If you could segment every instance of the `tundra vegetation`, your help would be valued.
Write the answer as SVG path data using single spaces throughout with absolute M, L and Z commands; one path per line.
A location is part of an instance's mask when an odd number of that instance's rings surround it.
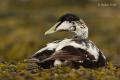
M 108 80 L 120 80 L 120 69 L 117 67 L 113 65 L 118 64 L 120 64 L 120 31 L 120 1 L 118 0 L 82 0 L 78 1 L 70 0 L 49 0 L 51 1 L 45 0 L 0 0 L 0 80 L 54 80 L 64 80 L 62 79 L 71 80 Z M 57 19 L 62 15 L 66 13 L 74 13 L 78 15 L 84 20 L 87 25 L 88 26 L 90 35 L 89 34 L 89 39 L 93 41 L 98 47 L 106 56 L 108 61 L 109 61 L 108 65 L 104 68 L 90 69 L 86 69 L 82 67 L 78 70 L 72 69 L 68 67 L 57 67 L 49 69 L 42 69 L 38 66 L 32 63 L 24 63 L 23 61 L 34 53 L 38 50 L 43 47 L 48 43 L 53 41 L 65 38 L 69 38 L 74 34 L 64 33 L 57 33 L 52 35 L 46 36 L 44 36 L 44 32 L 56 23 Z

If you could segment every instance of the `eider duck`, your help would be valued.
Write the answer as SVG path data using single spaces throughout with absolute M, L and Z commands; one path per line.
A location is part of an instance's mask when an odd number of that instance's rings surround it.
M 88 39 L 88 28 L 82 19 L 81 19 L 77 16 L 73 14 L 66 14 L 62 16 L 54 26 L 47 31 L 45 32 L 45 36 L 46 35 L 61 31 L 67 31 L 75 33 L 74 37 L 73 37 L 70 39 L 58 40 L 48 44 L 43 48 L 38 51 L 34 54 L 33 54 L 29 60 L 36 62 L 39 65 L 44 68 L 49 68 L 55 66 L 62 65 L 69 66 L 75 68 L 80 68 L 78 67 L 82 66 L 86 68 L 89 68 L 102 67 L 106 65 L 106 57 L 104 55 L 96 46 L 92 41 Z

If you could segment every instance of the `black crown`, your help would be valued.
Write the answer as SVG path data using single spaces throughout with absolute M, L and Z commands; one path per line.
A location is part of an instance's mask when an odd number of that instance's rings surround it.
M 79 17 L 74 14 L 69 13 L 67 14 L 66 14 L 60 17 L 61 18 L 57 21 L 63 21 L 61 22 L 66 21 L 76 21 L 80 20 Z

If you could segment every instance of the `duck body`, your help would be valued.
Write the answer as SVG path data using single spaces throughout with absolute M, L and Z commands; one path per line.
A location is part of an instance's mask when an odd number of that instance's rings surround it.
M 39 59 L 37 63 L 40 66 L 44 68 L 49 68 L 57 65 L 57 62 L 55 65 L 55 61 L 58 60 L 60 61 L 60 64 L 58 65 L 69 66 L 75 68 L 79 68 L 81 66 L 88 68 L 101 67 L 106 65 L 106 59 L 104 55 L 100 51 L 93 43 L 92 41 L 86 39 L 82 40 L 75 38 L 71 39 L 67 39 L 51 42 L 53 43 L 50 43 L 44 48 L 35 53 L 32 57 L 32 58 Z
M 53 42 L 46 45 L 47 46 L 41 49 L 31 56 L 30 61 L 32 61 L 36 63 L 40 66 L 44 68 L 49 68 L 51 67 L 60 65 L 67 66 L 75 68 L 79 68 L 81 66 L 88 68 L 101 67 L 105 66 L 107 62 L 106 59 L 106 57 L 104 55 L 96 46 L 92 41 L 88 39 L 88 28 L 85 24 L 83 20 L 79 19 L 80 18 L 75 15 L 71 14 L 67 14 L 63 16 L 58 20 L 58 21 L 52 28 L 45 32 L 45 36 L 47 34 L 51 34 L 55 32 L 64 31 L 68 31 L 74 33 L 75 33 L 74 37 L 69 39 L 58 40 Z

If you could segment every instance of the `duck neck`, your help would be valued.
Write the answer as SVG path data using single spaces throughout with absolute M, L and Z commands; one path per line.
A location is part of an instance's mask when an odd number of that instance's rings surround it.
M 87 39 L 88 37 L 88 31 L 84 31 L 86 32 L 77 32 L 75 33 L 75 37 L 79 39 Z

